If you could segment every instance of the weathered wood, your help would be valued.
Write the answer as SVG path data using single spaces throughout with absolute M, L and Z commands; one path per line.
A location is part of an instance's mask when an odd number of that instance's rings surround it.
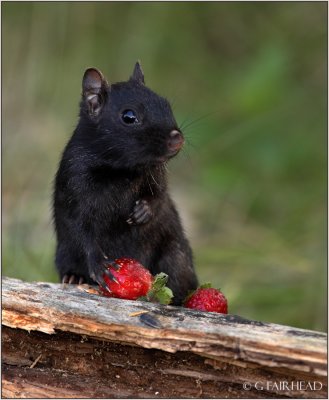
M 204 358 L 189 352 L 168 353 L 163 351 L 102 341 L 60 331 L 55 336 L 37 332 L 29 333 L 23 330 L 3 327 L 3 396 L 8 397 L 43 398 L 47 397 L 92 398 L 124 398 L 128 397 L 139 398 L 193 398 L 197 397 L 208 398 L 231 398 L 296 397 L 300 398 L 315 397 L 326 397 L 325 390 L 313 392 L 309 390 L 302 393 L 297 390 L 258 390 L 254 387 L 257 382 L 263 385 L 267 382 L 286 382 L 290 385 L 300 379 L 300 375 L 287 377 L 284 372 L 261 369 L 250 369 L 218 361 L 214 365 Z M 242 386 L 246 382 L 254 386 L 250 390 L 244 391 Z M 313 379 L 326 387 L 325 377 Z
M 327 394 L 326 379 L 327 360 L 326 349 L 327 334 L 278 325 L 247 320 L 237 316 L 200 312 L 179 307 L 164 306 L 148 303 L 107 298 L 88 292 L 88 288 L 71 285 L 64 288 L 60 284 L 30 283 L 4 277 L 2 286 L 3 362 L 3 397 L 110 397 L 114 398 L 199 397 L 211 398 L 272 397 L 325 398 Z M 316 389 L 299 390 L 298 381 L 319 383 Z M 284 380 L 293 386 L 277 387 Z M 243 383 L 251 384 L 251 390 L 243 390 Z M 260 385 L 272 382 L 270 386 L 260 391 Z M 256 382 L 260 382 L 257 391 Z

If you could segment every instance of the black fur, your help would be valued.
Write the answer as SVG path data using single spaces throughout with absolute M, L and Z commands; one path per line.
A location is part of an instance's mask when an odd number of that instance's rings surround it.
M 120 257 L 129 257 L 137 259 L 154 274 L 165 271 L 169 276 L 168 286 L 174 291 L 174 304 L 180 304 L 189 290 L 196 288 L 197 280 L 194 270 L 191 250 L 182 228 L 178 213 L 168 194 L 165 163 L 178 152 L 183 142 L 183 136 L 179 131 L 169 103 L 144 85 L 144 77 L 138 62 L 129 81 L 109 85 L 97 69 L 88 69 L 83 79 L 83 91 L 78 124 L 64 151 L 56 177 L 54 195 L 54 218 L 57 237 L 56 265 L 62 280 L 66 276 L 72 277 L 71 282 L 77 282 L 80 278 L 89 283 L 103 283 L 103 276 L 106 263 Z M 123 110 L 133 110 L 139 122 L 131 124 L 123 123 L 122 116 Z

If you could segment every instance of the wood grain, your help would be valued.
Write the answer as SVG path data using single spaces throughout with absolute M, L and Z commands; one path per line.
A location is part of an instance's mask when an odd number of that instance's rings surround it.
M 158 389 L 164 383 L 167 388 L 166 396 L 173 397 L 233 397 L 262 397 L 265 393 L 258 390 L 245 391 L 242 387 L 243 382 L 252 382 L 269 380 L 280 381 L 284 378 L 290 382 L 300 380 L 321 382 L 322 390 L 317 391 L 279 390 L 272 388 L 266 391 L 266 397 L 327 397 L 327 334 L 257 321 L 248 320 L 238 316 L 207 313 L 176 307 L 102 297 L 86 286 L 69 285 L 64 288 L 60 284 L 23 282 L 15 279 L 4 278 L 2 284 L 2 323 L 6 328 L 6 339 L 3 351 L 4 355 L 3 392 L 4 397 L 17 397 L 17 392 L 32 394 L 36 397 L 44 397 L 49 387 L 48 397 L 65 397 L 63 393 L 56 392 L 56 383 L 59 379 L 58 366 L 67 352 L 70 343 L 74 343 L 76 351 L 70 353 L 71 362 L 66 362 L 64 370 L 67 375 L 61 378 L 67 387 L 67 398 L 83 393 L 83 397 L 128 397 L 145 398 L 155 396 L 149 388 L 151 382 L 158 382 Z M 136 371 L 128 361 L 133 358 L 143 369 L 146 381 L 139 376 L 135 383 L 136 389 L 132 393 L 127 384 L 121 385 L 119 390 L 106 383 L 103 365 L 113 365 L 104 358 L 99 359 L 98 366 L 86 365 L 86 360 L 94 350 L 100 348 L 101 344 L 108 347 L 112 358 L 119 354 L 122 359 L 121 376 L 124 370 L 128 384 Z M 29 357 L 21 351 L 17 343 L 29 343 L 29 348 L 35 350 Z M 170 356 L 170 362 L 159 370 L 153 359 L 160 360 Z M 152 371 L 160 371 L 156 377 L 167 377 L 162 381 L 156 381 Z M 86 379 L 90 383 L 84 392 L 81 385 Z M 81 342 L 88 342 L 88 348 L 77 346 Z M 188 369 L 182 360 L 182 354 L 184 360 L 189 360 Z M 185 384 L 180 385 L 176 379 Z
M 216 360 L 211 360 L 189 352 L 168 353 L 158 350 L 97 340 L 66 332 L 58 332 L 54 335 L 3 327 L 3 397 L 62 398 L 210 398 L 283 398 L 287 397 L 308 398 L 326 398 L 326 379 L 321 377 L 302 376 L 298 373 L 287 375 L 286 371 L 261 368 L 248 368 Z M 324 390 L 313 392 L 309 390 L 301 392 L 297 390 L 279 390 L 274 387 L 269 390 L 257 390 L 255 386 L 257 382 L 265 386 L 267 382 L 286 382 L 290 385 L 300 379 L 320 382 Z M 242 390 L 245 382 L 253 386 L 248 391 Z

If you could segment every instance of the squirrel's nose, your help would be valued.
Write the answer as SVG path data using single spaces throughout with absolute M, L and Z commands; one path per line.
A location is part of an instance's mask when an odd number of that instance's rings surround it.
M 184 138 L 182 134 L 177 130 L 172 130 L 169 134 L 168 143 L 168 147 L 171 152 L 178 152 L 182 147 L 184 143 Z

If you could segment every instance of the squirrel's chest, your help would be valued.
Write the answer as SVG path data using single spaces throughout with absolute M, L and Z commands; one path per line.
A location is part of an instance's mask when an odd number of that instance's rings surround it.
M 90 182 L 90 186 L 87 190 L 91 190 L 93 194 L 92 197 L 95 205 L 94 210 L 98 218 L 104 221 L 118 222 L 119 223 L 128 219 L 137 201 L 147 194 L 147 190 L 140 182 L 128 179 L 112 180 L 110 178 L 101 182 Z M 81 201 L 84 201 L 82 197 Z

